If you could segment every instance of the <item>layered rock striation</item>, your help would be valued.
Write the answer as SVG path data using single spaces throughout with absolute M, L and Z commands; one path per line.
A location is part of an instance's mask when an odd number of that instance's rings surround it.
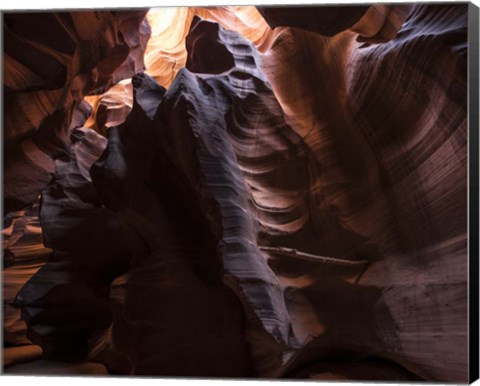
M 71 131 L 76 127 L 80 127 L 92 111 L 84 100 L 85 95 L 103 92 L 122 79 L 127 78 L 144 69 L 143 56 L 149 34 L 149 26 L 144 20 L 146 10 L 131 12 L 120 11 L 106 12 L 58 12 L 6 14 L 4 20 L 4 30 L 5 42 L 3 56 L 5 112 L 4 129 L 5 169 L 4 201 L 6 212 L 19 209 L 33 201 L 48 181 L 54 169 L 53 161 L 68 145 Z
M 10 306 L 15 313 L 9 326 L 13 344 L 25 342 L 13 337 L 24 326 L 18 317 L 18 306 L 28 327 L 27 337 L 42 348 L 44 358 L 100 362 L 112 373 L 137 375 L 392 380 L 466 381 L 468 372 L 467 277 L 467 100 L 466 51 L 468 10 L 466 5 L 415 5 L 283 10 L 251 7 L 171 9 L 154 25 L 146 73 L 131 74 L 100 97 L 86 98 L 95 107 L 92 115 L 84 102 L 68 111 L 78 117 L 63 127 L 62 154 L 53 155 L 50 134 L 38 129 L 29 140 L 37 149 L 25 153 L 48 171 L 41 172 L 13 157 L 11 168 L 34 180 L 21 202 L 33 203 L 41 187 L 40 207 L 32 205 L 39 215 L 10 213 L 9 218 L 22 218 L 6 229 L 8 258 L 5 272 L 17 268 L 16 235 L 31 221 L 40 221 L 43 236 L 34 240 L 46 262 L 26 283 L 14 288 Z M 141 18 L 130 14 L 131 41 L 142 47 Z M 103 92 L 120 71 L 112 67 L 102 77 Z M 166 44 L 162 55 L 151 54 Z M 165 22 L 177 16 L 178 25 Z M 35 142 L 38 135 L 49 145 Z M 124 20 L 125 14 L 107 16 Z

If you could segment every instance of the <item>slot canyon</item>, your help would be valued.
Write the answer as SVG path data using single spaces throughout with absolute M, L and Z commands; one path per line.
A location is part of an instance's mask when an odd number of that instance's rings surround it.
M 109 375 L 285 379 L 468 382 L 468 206 L 467 55 L 469 4 L 400 4 L 278 7 L 260 6 L 188 7 L 118 10 L 5 13 L 3 23 L 4 137 L 3 224 L 3 369 L 6 374 Z

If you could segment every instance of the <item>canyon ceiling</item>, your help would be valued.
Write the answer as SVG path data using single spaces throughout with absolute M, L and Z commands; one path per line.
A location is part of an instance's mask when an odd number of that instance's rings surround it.
M 4 13 L 4 95 L 3 355 L 5 373 L 104 374 L 169 376 L 467 382 L 468 378 L 467 135 L 467 40 L 468 4 L 413 4 L 359 6 L 166 8 L 138 10 Z

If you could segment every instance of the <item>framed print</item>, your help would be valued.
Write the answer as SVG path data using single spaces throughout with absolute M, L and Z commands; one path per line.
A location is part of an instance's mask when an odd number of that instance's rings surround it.
M 2 15 L 3 255 L 2 259 L 3 333 L 3 372 L 7 375 L 35 375 L 282 380 L 470 383 L 478 377 L 478 8 L 473 3 L 410 2 L 290 5 L 234 5 L 93 9 L 5 10 Z

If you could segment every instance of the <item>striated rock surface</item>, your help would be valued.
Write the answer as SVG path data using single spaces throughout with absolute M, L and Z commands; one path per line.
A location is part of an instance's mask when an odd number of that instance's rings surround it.
M 46 261 L 52 251 L 43 244 L 42 231 L 38 218 L 39 204 L 37 199 L 34 204 L 24 210 L 10 213 L 5 217 L 2 231 L 3 245 L 2 291 L 3 295 L 3 334 L 4 344 L 13 345 L 27 345 L 31 343 L 26 337 L 26 324 L 20 317 L 20 310 L 15 304 L 15 297 L 22 287 L 38 270 Z
M 34 13 L 6 14 L 4 20 L 4 32 L 5 40 L 3 58 L 5 100 L 4 141 L 5 161 L 4 178 L 4 268 L 2 272 L 4 296 L 4 336 L 6 345 L 12 345 L 11 364 L 30 356 L 28 346 L 19 346 L 26 352 L 14 350 L 19 345 L 27 345 L 31 343 L 26 334 L 25 322 L 21 319 L 19 306 L 14 299 L 20 289 L 45 262 L 51 251 L 44 244 L 38 217 L 38 198 L 41 192 L 52 179 L 55 169 L 55 159 L 62 156 L 64 151 L 83 151 L 77 146 L 71 146 L 70 139 L 73 130 L 81 128 L 93 109 L 82 99 L 88 94 L 102 92 L 123 78 L 127 78 L 143 69 L 143 55 L 149 33 L 149 26 L 143 21 L 146 11 L 122 12 L 110 12 Z M 82 168 L 89 160 L 82 158 L 78 167 L 89 179 L 88 170 Z
M 56 160 L 56 170 L 52 184 L 42 192 L 42 207 L 39 215 L 43 230 L 44 244 L 54 250 L 47 263 L 22 289 L 17 299 L 19 303 L 28 302 L 29 308 L 22 308 L 22 317 L 29 324 L 28 337 L 36 342 L 42 337 L 42 347 L 46 356 L 67 358 L 85 355 L 88 349 L 87 338 L 98 329 L 106 329 L 111 321 L 111 314 L 108 303 L 109 285 L 114 278 L 128 269 L 128 260 L 122 263 L 124 244 L 117 237 L 115 216 L 101 207 L 96 191 L 92 189 L 88 172 L 92 163 L 99 157 L 106 145 L 106 139 L 88 129 L 74 131 L 72 138 L 72 144 L 69 154 Z
M 129 75 L 143 69 L 143 53 L 148 36 L 148 26 L 142 23 L 146 11 L 126 12 L 114 12 L 32 13 L 6 14 L 4 22 L 5 43 L 4 50 L 5 108 L 11 113 L 6 118 L 4 131 L 5 141 L 17 140 L 40 129 L 45 119 L 57 113 L 59 122 L 68 119 L 68 112 L 75 103 L 79 103 L 87 94 L 104 90 Z M 60 138 L 62 127 L 56 129 Z
M 169 376 L 246 377 L 465 382 L 468 378 L 467 271 L 467 86 L 466 79 L 467 5 L 389 5 L 303 8 L 290 12 L 264 7 L 175 8 L 159 11 L 160 19 L 149 16 L 156 38 L 149 41 L 151 68 L 114 86 L 100 97 L 88 99 L 95 109 L 86 124 L 87 108 L 78 109 L 68 132 L 67 150 L 48 165 L 53 181 L 41 180 L 41 173 L 32 173 L 43 188 L 39 216 L 49 260 L 23 287 L 11 308 L 21 306 L 30 339 L 50 362 L 32 362 L 33 369 L 69 357 L 91 372 L 91 362 L 103 363 L 110 373 Z M 15 246 L 15 227 L 5 231 Z M 10 251 L 6 271 L 16 265 Z M 296 18 L 296 12 L 308 12 L 308 17 Z
M 467 372 L 466 233 L 467 166 L 466 153 L 466 94 L 455 90 L 466 90 L 466 68 L 465 55 L 467 5 L 452 7 L 418 5 L 410 9 L 408 17 L 396 36 L 388 42 L 377 45 L 365 45 L 354 42 L 347 32 L 328 39 L 302 31 L 290 29 L 280 31 L 266 55 L 259 58 L 292 128 L 302 136 L 318 162 L 320 173 L 317 188 L 328 211 L 335 214 L 343 226 L 367 238 L 370 244 L 377 245 L 381 254 L 359 281 L 359 285 L 374 286 L 380 290 L 376 308 L 385 306 L 392 323 L 377 308 L 371 312 L 379 318 L 373 321 L 372 329 L 381 339 L 384 352 L 380 355 L 391 358 L 425 378 L 454 380 L 465 377 Z M 301 54 L 306 51 L 326 52 L 309 58 Z
M 5 172 L 4 199 L 6 212 L 20 209 L 32 202 L 51 177 L 53 170 L 53 158 L 59 155 L 68 143 L 71 130 L 81 126 L 92 110 L 82 99 L 87 95 L 103 92 L 122 79 L 130 77 L 144 68 L 143 55 L 149 34 L 149 26 L 143 21 L 146 11 L 139 11 L 32 13 L 5 14 L 4 27 L 3 75 L 5 91 L 4 97 L 6 113 L 4 123 Z

